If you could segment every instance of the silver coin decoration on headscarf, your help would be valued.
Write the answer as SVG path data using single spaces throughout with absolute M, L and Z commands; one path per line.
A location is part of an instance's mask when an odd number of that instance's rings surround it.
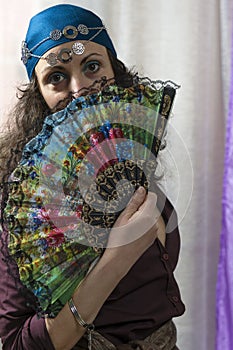
M 79 26 L 78 24 L 77 30 L 78 28 L 78 32 L 79 32 L 83 35 L 88 35 L 89 31 L 88 27 L 86 25 L 82 24 L 80 24 Z
M 53 30 L 50 34 L 50 38 L 55 41 L 59 40 L 62 36 L 62 32 L 60 30 L 57 29 Z
M 75 42 L 72 46 L 72 50 L 74 54 L 78 55 L 82 55 L 83 54 L 85 50 L 85 46 L 80 42 Z
M 47 63 L 51 66 L 53 66 L 57 64 L 58 60 L 57 55 L 54 53 L 49 53 L 51 54 L 47 55 L 45 59 L 46 59 Z

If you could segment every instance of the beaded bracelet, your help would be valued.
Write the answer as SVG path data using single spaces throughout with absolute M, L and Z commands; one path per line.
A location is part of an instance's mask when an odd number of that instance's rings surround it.
M 77 323 L 86 329 L 87 329 L 88 339 L 88 350 L 91 350 L 92 348 L 92 332 L 94 331 L 95 327 L 93 323 L 89 324 L 84 321 L 80 315 L 74 303 L 72 297 L 68 302 L 68 303 L 70 310 L 74 317 Z

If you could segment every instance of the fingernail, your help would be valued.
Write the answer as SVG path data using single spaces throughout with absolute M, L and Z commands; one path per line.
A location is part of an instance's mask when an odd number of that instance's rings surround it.
M 145 191 L 144 187 L 142 186 L 141 185 L 138 189 L 138 193 L 143 194 Z

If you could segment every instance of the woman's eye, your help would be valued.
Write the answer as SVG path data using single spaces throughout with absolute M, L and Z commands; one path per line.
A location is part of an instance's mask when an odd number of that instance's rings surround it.
M 96 73 L 100 68 L 100 63 L 97 61 L 89 61 L 91 62 L 87 62 L 84 67 L 84 72 L 87 73 Z
M 50 75 L 48 79 L 48 83 L 55 85 L 61 83 L 65 78 L 64 74 L 58 73 L 54 73 Z

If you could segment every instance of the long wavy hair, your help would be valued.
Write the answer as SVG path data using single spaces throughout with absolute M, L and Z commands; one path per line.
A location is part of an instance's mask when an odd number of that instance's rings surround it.
M 42 127 L 45 117 L 54 112 L 49 109 L 40 91 L 39 87 L 35 73 L 30 82 L 17 88 L 17 101 L 10 113 L 10 116 L 4 130 L 0 135 L 0 182 L 6 182 L 9 176 L 15 168 L 21 157 L 24 146 L 34 137 L 38 134 Z M 113 69 L 115 82 L 118 85 L 124 87 L 128 87 L 132 85 L 136 75 L 127 69 L 125 65 L 120 61 L 108 50 L 109 58 Z M 71 100 L 67 99 L 66 104 Z

